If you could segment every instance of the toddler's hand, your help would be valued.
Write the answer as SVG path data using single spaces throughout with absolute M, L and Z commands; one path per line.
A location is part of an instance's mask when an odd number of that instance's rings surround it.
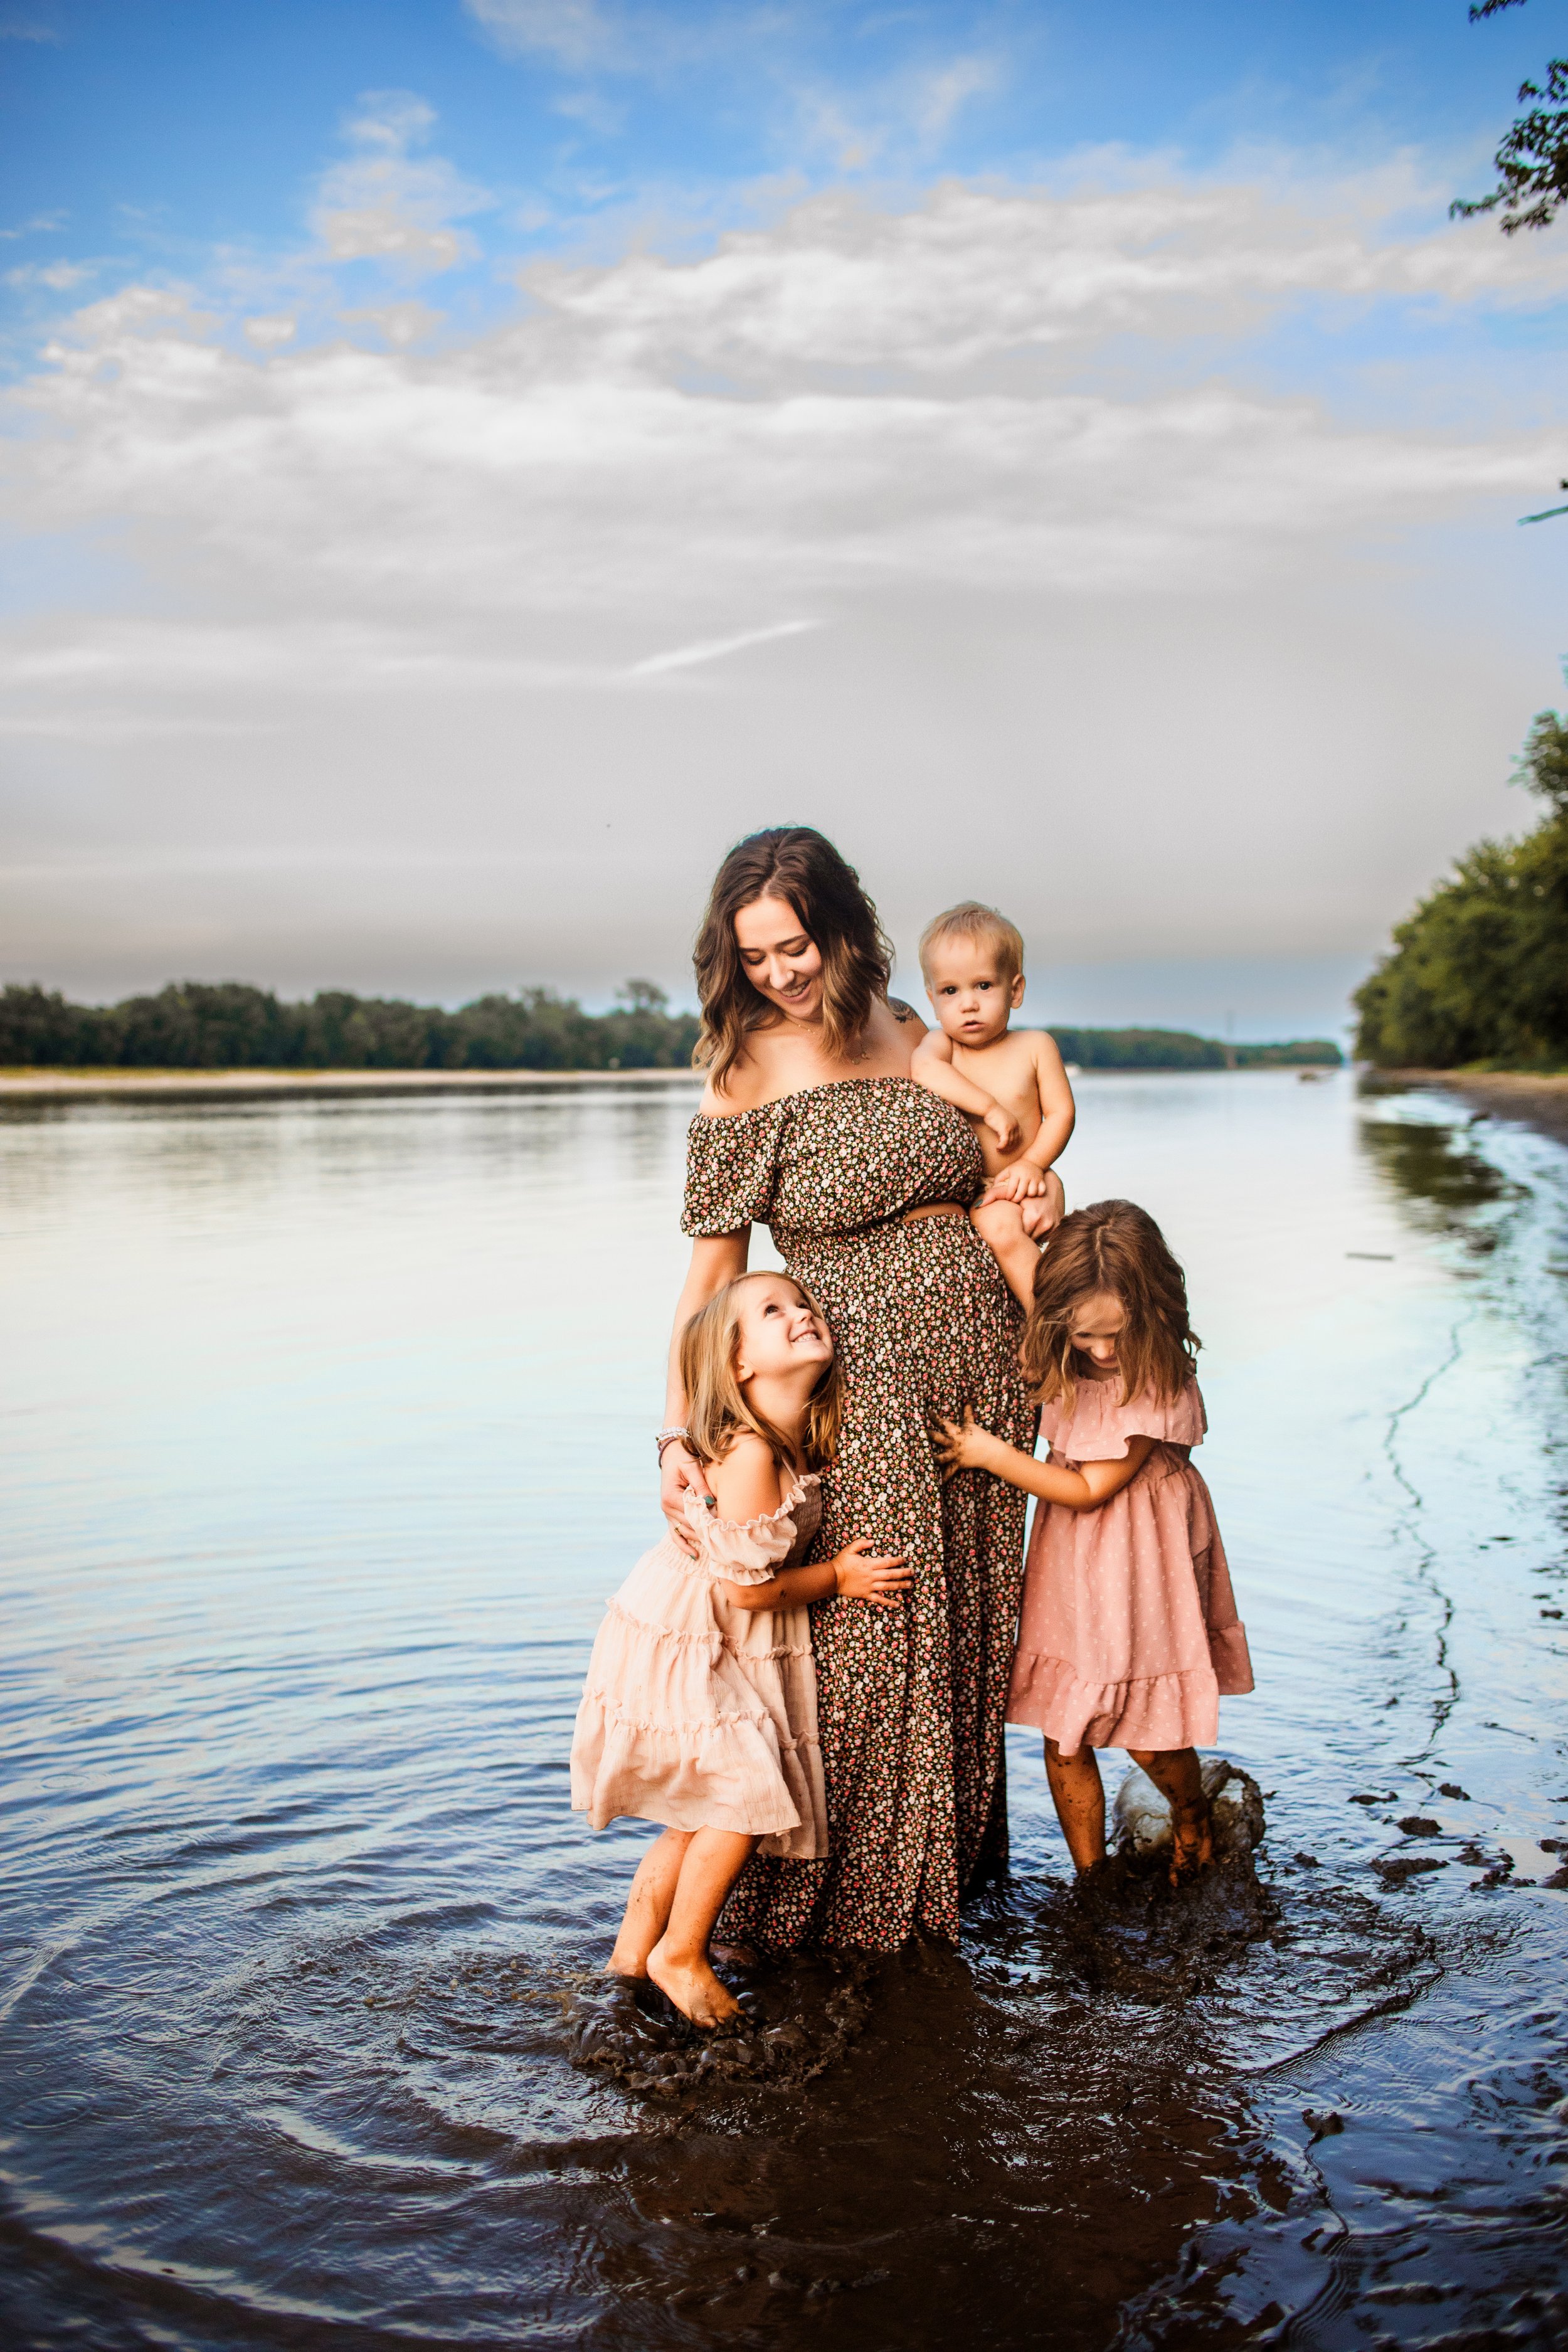
M 1027 1200 L 1044 1195 L 1047 1190 L 1047 1181 L 1034 1163 L 1021 1160 L 991 1178 L 980 1206 L 997 1200 L 1006 1200 L 1020 1203 Z
M 983 1116 L 981 1124 L 990 1130 L 999 1150 L 1005 1153 L 1012 1152 L 1017 1146 L 1020 1132 L 1017 1121 L 999 1104 L 994 1103 Z
M 1065 1194 L 1060 1180 L 1054 1170 L 1047 1171 L 1047 1180 L 1038 1197 L 1029 1199 L 1020 1204 L 1021 1220 L 1025 1233 L 1030 1239 L 1040 1240 L 1056 1228 L 1065 1211 Z
M 942 1465 L 942 1483 L 945 1483 L 961 1469 L 984 1466 L 984 1451 L 991 1442 L 990 1433 L 979 1428 L 974 1421 L 972 1409 L 966 1408 L 963 1425 L 958 1425 L 938 1415 L 931 1432 L 933 1446 Z
M 865 1556 L 871 1551 L 871 1538 L 860 1538 L 849 1545 L 834 1559 L 837 1596 L 856 1598 L 888 1606 L 897 1606 L 914 1573 L 899 1556 Z

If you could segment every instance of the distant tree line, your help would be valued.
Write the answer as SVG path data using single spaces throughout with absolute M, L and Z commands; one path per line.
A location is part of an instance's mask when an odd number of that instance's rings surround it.
M 1086 1069 L 1216 1069 L 1233 1067 L 1338 1066 L 1343 1058 L 1340 1045 L 1329 1039 L 1298 1040 L 1275 1044 L 1229 1045 L 1192 1033 L 1155 1028 L 1095 1029 L 1055 1025 L 1051 1031 L 1065 1061 Z
M 37 986 L 9 986 L 0 992 L 0 1066 L 183 1068 L 490 1069 L 578 1070 L 688 1067 L 699 1032 L 695 1015 L 669 1011 L 666 992 L 648 981 L 626 982 L 614 1009 L 599 1015 L 544 987 L 485 995 L 456 1011 L 335 991 L 322 992 L 307 1003 L 287 1003 L 272 992 L 245 984 L 184 982 L 105 1007 L 81 1006 Z
M 1359 1021 L 1357 1053 L 1377 1066 L 1445 1067 L 1479 1064 L 1521 1067 L 1561 1066 L 1568 1061 L 1568 723 L 1550 710 L 1536 717 L 1519 763 L 1517 778 L 1545 804 L 1546 814 L 1535 828 L 1516 843 L 1482 841 L 1459 861 L 1452 878 L 1439 885 L 1394 932 L 1394 947 L 1355 994 Z
M 247 984 L 184 982 L 107 1007 L 82 1006 L 34 984 L 0 990 L 0 1066 L 495 1070 L 589 1070 L 689 1067 L 700 1027 L 695 1014 L 669 1011 L 666 993 L 651 982 L 626 982 L 613 1010 L 597 1015 L 544 987 L 483 996 L 456 1011 L 330 991 L 297 1004 Z M 1181 1030 L 1056 1028 L 1064 1058 L 1088 1069 L 1187 1069 L 1338 1064 L 1341 1049 L 1329 1039 L 1233 1047 Z

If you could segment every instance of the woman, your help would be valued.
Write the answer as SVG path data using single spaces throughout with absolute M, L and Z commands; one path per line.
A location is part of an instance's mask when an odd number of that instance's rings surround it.
M 942 1484 L 928 1432 L 936 1415 L 962 1423 L 963 1409 L 1027 1450 L 1036 1421 L 1014 1361 L 1018 1310 L 965 1212 L 983 1184 L 981 1152 L 964 1118 L 908 1076 L 923 1023 L 888 995 L 891 950 L 854 872 L 819 833 L 797 826 L 755 834 L 729 853 L 717 877 L 695 955 L 709 1086 L 689 1133 L 684 1229 L 695 1241 L 675 1330 L 747 1265 L 751 1225 L 766 1223 L 787 1269 L 824 1305 L 845 1379 L 843 1431 L 813 1557 L 827 1557 L 861 1536 L 915 1570 L 906 1606 L 883 1610 L 839 1598 L 812 1610 L 831 1852 L 826 1862 L 752 1861 L 726 1906 L 721 1933 L 774 1951 L 810 1944 L 894 1949 L 915 1929 L 956 1941 L 960 1897 L 1006 1859 L 1003 1723 L 1020 1591 L 1024 1498 L 985 1474 Z M 684 1489 L 706 1484 L 679 1434 L 685 1405 L 674 1346 L 661 1456 L 664 1510 L 679 1528 Z

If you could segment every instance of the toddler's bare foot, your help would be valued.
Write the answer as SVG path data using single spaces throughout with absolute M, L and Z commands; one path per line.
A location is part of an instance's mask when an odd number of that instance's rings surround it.
M 1170 1878 L 1173 1888 L 1191 1881 L 1211 1865 L 1214 1858 L 1211 1819 L 1206 1804 L 1191 1808 L 1175 1806 L 1172 1808 L 1173 1844 Z
M 742 2014 L 740 2005 L 716 1976 L 706 1959 L 692 1961 L 678 1960 L 666 1954 L 662 1941 L 648 1956 L 647 1976 L 696 2026 L 711 2028 Z
M 646 1981 L 648 1974 L 646 1963 L 626 1959 L 617 1952 L 614 1952 L 605 1966 L 605 1973 L 626 1981 Z

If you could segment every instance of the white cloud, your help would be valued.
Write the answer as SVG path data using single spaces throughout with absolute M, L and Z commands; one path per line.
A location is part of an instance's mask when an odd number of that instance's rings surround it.
M 1418 422 L 1273 390 L 1263 369 L 1176 374 L 1184 335 L 1247 334 L 1291 303 L 1423 304 L 1468 320 L 1562 286 L 1556 246 L 1401 228 L 1404 191 L 1198 185 L 1167 182 L 1075 197 L 949 184 L 918 204 L 820 197 L 686 261 L 633 253 L 597 267 L 530 270 L 531 308 L 500 326 L 416 346 L 437 315 L 409 300 L 360 305 L 318 257 L 316 311 L 258 282 L 219 319 L 189 289 L 136 286 L 82 310 L 10 400 L 0 488 L 18 527 L 90 548 L 104 530 L 142 584 L 8 626 L 0 642 L 8 766 L 72 779 L 59 803 L 60 853 L 124 824 L 196 843 L 266 816 L 279 843 L 332 837 L 494 845 L 481 918 L 457 882 L 438 915 L 450 935 L 514 940 L 525 918 L 538 976 L 572 976 L 573 931 L 615 825 L 616 873 L 678 933 L 710 851 L 783 809 L 833 824 L 858 856 L 891 805 L 921 892 L 1007 897 L 1075 953 L 1092 920 L 1058 885 L 1110 820 L 1135 849 L 1115 923 L 1145 951 L 1354 945 L 1494 812 L 1477 799 L 1515 694 L 1546 698 L 1468 651 L 1493 609 L 1518 637 L 1517 602 L 1482 593 L 1469 562 L 1402 574 L 1402 535 L 1484 520 L 1510 552 L 1546 535 L 1510 530 L 1563 471 L 1557 423 L 1487 422 L 1466 394 Z M 370 200 L 431 236 L 465 216 L 422 182 L 428 110 L 384 97 L 359 110 L 347 173 L 382 173 Z M 302 918 L 286 898 L 221 952 L 225 970 L 255 969 Z M 370 323 L 389 349 L 282 338 L 283 320 Z M 601 897 L 630 969 L 665 970 L 626 904 Z M 412 938 L 366 887 L 357 936 Z M 346 885 L 321 886 L 321 933 L 337 955 Z M 70 936 L 124 924 L 107 885 Z M 700 694 L 629 688 L 708 665 Z M 47 908 L 13 938 L 65 937 Z M 786 658 L 721 658 L 790 635 Z
M 637 44 L 594 0 L 464 0 L 465 8 L 506 54 L 543 56 L 570 71 L 625 65 Z
M 531 264 L 521 282 L 566 315 L 582 321 L 624 362 L 659 366 L 679 352 L 744 374 L 889 367 L 939 373 L 1126 332 L 1169 336 L 1244 331 L 1282 303 L 1311 295 L 1361 302 L 1388 298 L 1452 303 L 1559 297 L 1568 289 L 1568 250 L 1498 238 L 1489 224 L 1398 239 L 1348 207 L 1334 214 L 1267 197 L 1254 187 L 1156 187 L 1082 198 L 994 194 L 952 182 L 910 210 L 889 213 L 841 192 L 809 200 L 772 228 L 727 234 L 711 255 L 691 262 L 635 254 L 613 268 L 581 270 Z
M 409 276 L 438 274 L 453 268 L 474 253 L 473 239 L 451 225 L 491 205 L 489 193 L 468 182 L 445 159 L 414 154 L 428 137 L 436 119 L 432 109 L 410 92 L 366 93 L 345 127 L 345 135 L 356 152 L 323 174 L 311 224 L 328 256 L 336 262 L 369 259 L 393 263 Z
M 285 314 L 255 315 L 244 320 L 244 331 L 248 340 L 258 348 L 266 349 L 278 346 L 293 340 L 297 332 L 297 320 Z
M 20 289 L 37 286 L 58 292 L 69 291 L 93 276 L 100 265 L 93 261 L 72 262 L 61 260 L 47 264 L 28 264 L 16 267 L 5 273 L 5 283 Z
M 416 300 L 342 311 L 344 323 L 371 325 L 396 348 L 405 348 L 424 339 L 441 324 L 445 314 Z

